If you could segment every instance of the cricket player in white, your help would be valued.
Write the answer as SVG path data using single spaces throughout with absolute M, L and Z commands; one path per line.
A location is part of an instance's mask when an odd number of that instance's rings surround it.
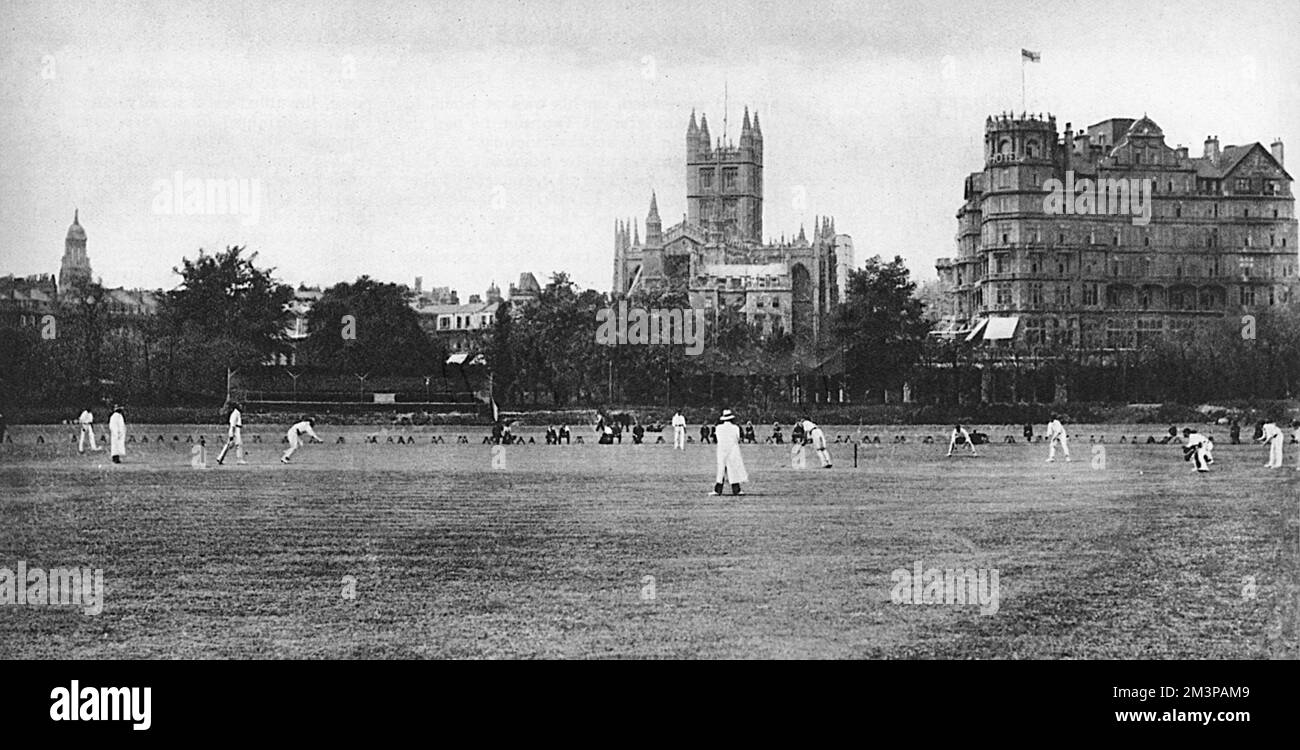
M 1196 430 L 1191 428 L 1185 428 L 1183 432 L 1186 442 L 1184 449 L 1185 460 L 1189 459 L 1193 462 L 1195 470 L 1199 472 L 1208 472 L 1207 456 L 1208 452 L 1207 438 Z
M 1300 443 L 1300 420 L 1293 420 L 1292 425 L 1295 429 L 1293 439 L 1298 443 Z M 1297 453 L 1297 462 L 1296 471 L 1300 471 L 1300 450 Z
M 674 449 L 680 450 L 684 450 L 686 435 L 686 419 L 678 410 L 673 417 L 671 422 L 674 433 Z
M 1057 445 L 1059 444 L 1067 462 L 1071 461 L 1070 457 L 1068 443 L 1068 436 L 1059 418 L 1053 415 L 1047 426 L 1047 437 L 1049 444 L 1049 453 L 1048 462 L 1054 462 Z
M 242 414 L 238 403 L 232 403 L 228 426 L 228 439 L 217 458 L 217 464 L 221 465 L 229 449 L 233 446 L 236 451 L 237 464 L 245 466 L 244 454 L 242 446 Z
M 963 439 L 965 443 L 970 448 L 972 455 L 977 456 L 970 434 L 961 424 L 956 424 L 950 435 L 950 442 L 948 447 L 947 456 L 951 457 L 954 449 L 959 439 Z
M 1283 464 L 1282 454 L 1284 437 L 1282 431 L 1274 421 L 1269 421 L 1263 425 L 1263 432 L 1259 440 L 1269 447 L 1269 458 L 1265 468 L 1282 468 Z
M 93 429 L 94 418 L 92 412 L 88 409 L 83 411 L 77 420 L 80 426 L 79 430 L 78 445 L 79 453 L 84 453 L 87 440 L 92 451 L 100 451 L 101 449 L 97 444 Z
M 725 409 L 716 428 L 716 446 L 717 468 L 714 488 L 710 495 L 717 496 L 722 494 L 724 482 L 731 484 L 732 495 L 742 495 L 740 484 L 746 482 L 748 478 L 739 447 L 741 434 L 739 428 L 734 422 L 735 417 L 731 410 Z
M 320 440 L 319 436 L 314 432 L 313 428 L 314 420 L 307 419 L 293 425 L 287 433 L 289 447 L 281 458 L 282 463 L 288 464 L 290 458 L 296 450 L 303 445 L 301 435 L 306 434 L 315 439 Z
M 799 421 L 803 428 L 805 435 L 805 439 L 812 444 L 822 464 L 822 468 L 832 468 L 832 461 L 826 446 L 826 441 L 825 436 L 821 428 L 806 417 Z
M 124 417 L 121 406 L 115 406 L 109 421 L 111 459 L 113 463 L 121 463 L 121 457 L 125 455 L 126 432 Z

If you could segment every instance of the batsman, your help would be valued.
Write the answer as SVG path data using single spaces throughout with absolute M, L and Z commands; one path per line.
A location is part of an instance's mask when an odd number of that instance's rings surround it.
M 224 459 L 231 447 L 235 447 L 237 462 L 241 466 L 247 463 L 244 459 L 244 453 L 242 445 L 242 414 L 238 402 L 231 402 L 228 426 L 228 438 L 217 458 L 217 465 L 223 464 Z

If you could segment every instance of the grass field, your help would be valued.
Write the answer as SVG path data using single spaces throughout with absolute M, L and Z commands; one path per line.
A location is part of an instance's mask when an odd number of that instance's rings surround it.
M 85 566 L 104 570 L 105 604 L 97 617 L 68 606 L 0 605 L 0 658 L 495 658 L 508 657 L 931 658 L 1294 658 L 1300 655 L 1300 472 L 1294 471 L 1296 446 L 1287 446 L 1287 469 L 1265 471 L 1263 448 L 1219 444 L 1212 473 L 1196 475 L 1174 446 L 1117 444 L 1119 434 L 1148 436 L 1152 427 L 1074 426 L 1074 463 L 1045 463 L 1046 446 L 1000 443 L 1011 428 L 990 429 L 996 443 L 946 459 L 944 445 L 917 442 L 940 428 L 861 428 L 883 444 L 862 446 L 854 469 L 851 446 L 831 445 L 835 468 L 794 470 L 788 447 L 759 444 L 743 450 L 752 479 L 743 497 L 709 497 L 714 462 L 712 446 L 631 445 L 511 446 L 495 454 L 478 429 L 442 428 L 440 435 L 468 434 L 472 445 L 428 445 L 429 431 L 393 431 L 420 436 L 415 445 L 364 444 L 360 428 L 321 428 L 325 444 L 305 446 L 288 467 L 278 464 L 280 429 L 249 429 L 250 465 L 192 469 L 186 435 L 218 435 L 218 427 L 140 427 L 155 442 L 128 445 L 127 463 L 115 467 L 104 453 L 78 455 L 65 427 L 20 427 L 0 454 L 0 568 Z M 892 571 L 919 563 L 925 567 L 997 570 L 998 611 L 983 616 L 974 604 L 894 604 Z M 1107 435 L 1104 457 L 1087 439 L 1091 433 Z M 903 446 L 888 442 L 896 433 L 912 436 Z M 826 428 L 831 437 L 860 428 Z

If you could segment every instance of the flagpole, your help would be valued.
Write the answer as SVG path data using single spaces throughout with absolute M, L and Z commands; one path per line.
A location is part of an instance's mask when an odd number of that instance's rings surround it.
M 1022 52 L 1022 112 L 1024 112 L 1026 108 L 1025 83 L 1025 75 L 1026 61 Z

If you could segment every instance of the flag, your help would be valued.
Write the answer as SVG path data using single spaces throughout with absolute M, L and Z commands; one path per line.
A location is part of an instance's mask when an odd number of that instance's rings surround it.
M 1041 62 L 1041 53 L 1027 50 L 1022 48 L 1022 61 L 1025 60 L 1032 62 Z

